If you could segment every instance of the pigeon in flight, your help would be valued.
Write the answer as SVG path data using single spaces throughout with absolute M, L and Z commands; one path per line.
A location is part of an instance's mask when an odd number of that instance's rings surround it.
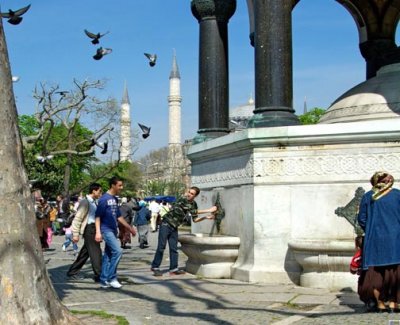
M 102 149 L 101 154 L 106 154 L 108 149 L 108 142 L 107 140 L 103 143 L 99 143 L 100 148 L 102 145 L 102 147 L 103 151 Z
M 1 17 L 4 18 L 8 18 L 8 22 L 13 25 L 17 25 L 21 22 L 23 18 L 19 16 L 21 16 L 28 11 L 31 5 L 30 4 L 27 6 L 22 8 L 15 11 L 14 11 L 10 9 L 9 10 L 7 13 L 0 13 Z
M 103 34 L 99 33 L 96 34 L 92 33 L 85 29 L 84 31 L 87 36 L 92 39 L 92 44 L 99 44 L 99 39 L 109 33 L 107 30 L 107 32 Z
M 149 138 L 150 133 L 150 129 L 152 128 L 146 126 L 139 123 L 138 124 L 142 131 L 143 132 L 142 136 L 145 140 L 148 136 Z
M 155 54 L 144 53 L 144 55 L 148 58 L 149 62 L 149 65 L 152 67 L 154 67 L 156 63 L 157 57 L 157 55 Z
M 56 91 L 58 92 L 54 92 L 60 95 L 61 97 L 65 97 L 69 92 L 70 91 Z
M 102 149 L 101 154 L 106 154 L 108 150 L 108 141 L 106 140 L 103 142 L 98 142 L 93 138 L 92 137 L 90 146 L 92 147 L 96 145 L 100 148 Z
M 39 163 L 44 163 L 48 160 L 50 160 L 54 158 L 54 155 L 37 155 L 36 158 Z
M 112 51 L 113 50 L 109 48 L 105 48 L 99 47 L 96 52 L 96 53 L 93 57 L 93 59 L 98 60 L 102 59 L 103 56 L 111 53 Z

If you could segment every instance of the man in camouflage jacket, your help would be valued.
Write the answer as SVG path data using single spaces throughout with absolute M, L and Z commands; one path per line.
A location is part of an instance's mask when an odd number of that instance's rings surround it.
M 170 266 L 169 271 L 170 275 L 178 275 L 186 273 L 178 268 L 178 252 L 177 248 L 178 242 L 178 228 L 187 218 L 191 218 L 193 222 L 197 223 L 206 219 L 210 220 L 214 219 L 213 213 L 217 211 L 217 206 L 212 206 L 211 208 L 203 210 L 198 210 L 197 204 L 194 200 L 196 196 L 200 193 L 200 189 L 198 187 L 192 186 L 185 195 L 172 204 L 170 211 L 164 215 L 159 232 L 157 249 L 150 269 L 153 271 L 155 276 L 162 276 L 162 272 L 159 268 L 163 258 L 163 254 L 168 241 L 169 249 Z M 211 212 L 211 215 L 200 217 L 197 215 Z

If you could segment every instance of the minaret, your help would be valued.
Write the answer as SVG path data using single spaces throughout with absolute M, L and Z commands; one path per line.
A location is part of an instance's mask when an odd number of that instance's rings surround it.
M 180 76 L 179 69 L 177 64 L 175 50 L 174 52 L 172 65 L 172 69 L 169 77 L 170 91 L 168 98 L 169 110 L 169 135 L 168 158 L 168 163 L 170 170 L 169 174 L 171 180 L 177 180 L 177 178 L 181 173 L 180 167 L 183 166 L 183 159 L 181 139 L 181 104 L 182 98 L 180 94 Z
M 120 161 L 131 161 L 131 129 L 130 108 L 130 104 L 128 92 L 126 83 L 125 81 L 123 97 L 121 103 L 121 119 L 120 123 L 121 141 L 120 157 Z
M 176 60 L 176 55 L 174 51 L 172 66 L 172 69 L 169 77 L 170 85 L 170 94 L 168 98 L 169 108 L 169 146 L 174 145 L 181 144 L 181 104 L 182 98 L 180 95 L 180 75 L 178 67 Z
M 307 99 L 305 95 L 304 99 L 303 114 L 306 114 L 308 112 L 307 105 Z

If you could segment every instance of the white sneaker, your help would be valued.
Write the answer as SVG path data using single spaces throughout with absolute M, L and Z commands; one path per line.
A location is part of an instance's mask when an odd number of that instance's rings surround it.
M 106 288 L 110 288 L 111 287 L 110 283 L 106 281 L 105 283 L 100 283 L 100 287 L 106 289 Z
M 118 282 L 119 281 L 115 279 L 113 280 L 110 282 L 109 281 L 109 285 L 113 288 L 114 288 L 118 289 L 122 287 L 122 285 Z
M 66 250 L 66 248 L 64 244 L 62 246 L 62 251 L 65 252 Z

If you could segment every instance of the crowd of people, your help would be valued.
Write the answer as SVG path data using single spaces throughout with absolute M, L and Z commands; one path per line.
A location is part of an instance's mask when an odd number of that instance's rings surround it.
M 148 235 L 150 231 L 155 232 L 159 231 L 157 248 L 151 268 L 155 276 L 159 276 L 163 274 L 160 268 L 165 248 L 168 242 L 170 257 L 169 275 L 178 275 L 186 273 L 178 268 L 178 227 L 185 222 L 197 222 L 214 218 L 215 206 L 205 210 L 198 210 L 197 205 L 194 200 L 200 191 L 197 187 L 191 187 L 186 194 L 171 204 L 164 201 L 152 200 L 148 203 L 141 198 L 120 197 L 124 182 L 118 177 L 112 177 L 109 181 L 109 188 L 104 194 L 100 184 L 94 182 L 89 186 L 87 195 L 72 203 L 68 202 L 62 195 L 57 196 L 56 202 L 52 208 L 42 197 L 37 200 L 35 206 L 39 236 L 44 250 L 50 246 L 52 234 L 64 234 L 66 239 L 62 246 L 63 252 L 72 244 L 74 254 L 76 258 L 68 270 L 67 275 L 70 280 L 80 280 L 84 278 L 80 271 L 89 258 L 93 272 L 93 280 L 99 283 L 102 288 L 121 288 L 122 286 L 117 277 L 117 269 L 124 250 L 131 247 L 132 237 L 137 236 L 138 246 L 141 250 L 149 247 Z M 83 239 L 83 244 L 78 254 L 78 244 L 81 235 Z M 198 217 L 203 213 L 211 213 L 205 217 Z M 104 250 L 101 249 L 101 244 L 104 240 Z

